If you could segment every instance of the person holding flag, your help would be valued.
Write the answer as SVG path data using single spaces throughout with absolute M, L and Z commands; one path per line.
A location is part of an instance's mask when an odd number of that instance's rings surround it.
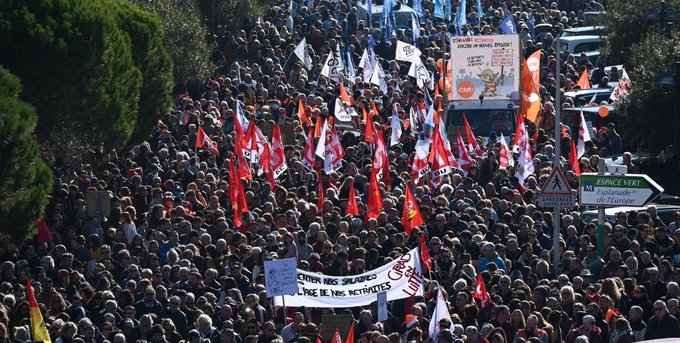
M 51 339 L 44 320 L 37 302 L 35 297 L 33 288 L 28 278 L 26 280 L 26 291 L 29 303 L 30 313 L 30 320 L 33 336 L 33 342 L 46 342 L 51 343 Z

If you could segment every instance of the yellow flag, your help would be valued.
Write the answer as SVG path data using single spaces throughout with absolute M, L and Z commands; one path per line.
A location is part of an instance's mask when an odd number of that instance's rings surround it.
M 47 342 L 52 343 L 46 326 L 34 295 L 34 292 L 29 280 L 26 280 L 27 286 L 27 292 L 29 301 L 30 311 L 30 315 L 31 323 L 33 334 L 33 340 L 36 342 Z

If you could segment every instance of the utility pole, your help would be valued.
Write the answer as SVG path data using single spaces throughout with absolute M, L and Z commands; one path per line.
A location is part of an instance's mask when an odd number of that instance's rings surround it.
M 561 168 L 561 79 L 560 75 L 561 63 L 560 39 L 558 34 L 556 41 L 557 46 L 556 67 L 556 74 L 555 115 L 554 140 L 555 138 L 554 157 L 554 168 Z M 552 250 L 553 256 L 553 265 L 558 267 L 561 257 L 560 244 L 561 208 L 556 206 L 553 210 L 553 234 L 552 232 L 553 244 Z

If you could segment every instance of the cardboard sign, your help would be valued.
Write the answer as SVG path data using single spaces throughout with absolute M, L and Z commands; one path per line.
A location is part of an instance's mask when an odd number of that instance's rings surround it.
M 319 329 L 319 335 L 329 342 L 332 338 L 335 332 L 336 328 L 339 330 L 340 335 L 344 341 L 346 340 L 352 323 L 355 320 L 351 314 L 323 314 L 321 323 Z
M 268 297 L 272 297 L 286 295 L 297 294 L 299 290 L 297 279 L 297 262 L 295 258 L 288 258 L 288 259 L 265 261 L 264 265 L 265 273 L 265 283 L 267 295 Z

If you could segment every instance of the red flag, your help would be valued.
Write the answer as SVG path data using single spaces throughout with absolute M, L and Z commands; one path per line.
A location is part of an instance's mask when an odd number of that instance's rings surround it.
M 238 177 L 242 177 L 252 181 L 252 176 L 250 166 L 243 153 L 243 149 L 241 144 L 241 140 L 235 138 L 234 143 L 234 148 L 238 164 Z
M 307 138 L 305 147 L 303 151 L 303 164 L 305 168 L 311 171 L 313 170 L 316 162 L 315 157 L 314 137 L 312 128 L 310 128 Z
M 322 177 L 319 173 L 318 175 L 317 186 L 317 206 L 318 212 L 323 212 L 323 204 L 325 201 L 325 190 L 323 186 L 323 181 Z
M 250 121 L 249 126 L 244 138 L 242 140 L 242 145 L 245 149 L 244 153 L 247 152 L 249 157 L 249 163 L 253 164 L 257 162 L 256 157 L 259 152 L 258 147 L 258 139 L 256 131 L 257 127 L 254 121 Z
M 464 171 L 468 171 L 472 167 L 474 160 L 470 157 L 465 148 L 465 144 L 462 138 L 462 136 L 458 129 L 456 129 L 457 136 L 458 154 L 458 158 L 460 166 Z
M 229 178 L 229 190 L 230 200 L 232 204 L 232 208 L 234 213 L 234 223 L 239 229 L 242 225 L 241 214 L 248 211 L 248 206 L 245 198 L 245 194 L 243 188 L 240 177 L 235 169 L 232 156 L 229 162 L 229 169 L 230 173 Z
M 581 173 L 578 154 L 573 139 L 571 142 L 571 147 L 569 157 L 569 163 L 571 167 L 571 169 L 577 176 L 581 175 Z
M 589 73 L 587 68 L 584 68 L 584 70 L 580 76 L 577 84 L 582 90 L 591 89 L 591 87 L 589 79 Z
M 376 129 L 375 129 L 372 117 L 374 117 L 372 115 L 366 117 L 365 141 L 367 143 L 376 143 L 377 137 Z
M 339 328 L 338 330 L 337 326 L 334 334 L 330 343 L 343 343 L 341 336 L 340 337 Z
M 406 186 L 404 205 L 402 213 L 402 223 L 404 227 L 405 231 L 407 237 L 410 237 L 411 231 L 414 227 L 424 225 L 424 221 L 415 198 L 412 193 L 409 185 Z
M 421 257 L 428 269 L 428 271 L 432 271 L 432 262 L 431 257 L 428 250 L 425 237 L 425 233 L 421 231 L 420 243 L 421 253 Z
M 466 130 L 466 134 L 468 141 L 472 148 L 472 152 L 473 150 L 477 156 L 483 156 L 483 152 L 478 143 L 470 125 L 465 115 L 463 115 L 465 130 Z
M 277 122 L 274 127 L 272 136 L 271 157 L 271 167 L 274 178 L 278 178 L 281 174 L 287 170 L 288 168 L 285 157 L 285 153 L 283 145 L 281 136 L 280 127 Z
M 50 232 L 47 224 L 44 218 L 41 218 L 37 223 L 36 225 L 38 238 L 38 242 L 42 244 L 43 243 L 51 243 L 53 242 L 53 238 Z
M 314 138 L 319 138 L 321 135 L 322 129 L 324 125 L 324 123 L 323 119 L 319 116 L 316 121 L 314 133 Z
M 448 159 L 448 158 L 444 142 L 442 138 L 439 130 L 434 130 L 433 141 L 428 161 L 432 164 L 431 168 L 432 172 L 432 181 L 434 184 L 438 184 L 442 176 L 452 172 L 452 168 Z
M 354 104 L 353 98 L 349 96 L 342 82 L 341 84 L 340 82 L 339 87 L 340 93 L 342 102 L 349 106 L 353 106 Z
M 196 148 L 203 148 L 217 156 L 219 156 L 219 152 L 217 148 L 217 144 L 209 138 L 209 137 L 201 127 L 198 127 L 197 137 L 196 142 Z
M 527 131 L 526 130 L 526 126 L 523 118 L 521 115 L 517 117 L 517 119 L 514 139 L 513 142 L 513 151 L 516 151 L 521 148 L 524 149 L 524 140 L 528 139 Z
M 300 120 L 301 124 L 311 125 L 311 121 L 309 117 L 307 115 L 305 111 L 305 107 L 302 102 L 302 98 L 299 98 L 298 105 L 298 116 Z
M 501 131 L 500 144 L 501 142 L 500 153 L 500 159 L 499 166 L 505 168 L 507 168 L 514 165 L 514 163 L 513 156 L 508 147 L 502 132 Z
M 377 171 L 376 176 L 382 180 L 386 185 L 390 185 L 389 164 L 388 156 L 387 152 L 387 148 L 384 142 L 382 132 L 377 131 L 375 136 L 376 140 L 375 142 L 376 148 L 373 163 L 373 169 Z
M 348 201 L 346 210 L 346 214 L 349 215 L 355 216 L 359 215 L 358 205 L 356 199 L 355 190 L 353 182 L 350 185 L 349 190 Z
M 481 303 L 481 309 L 485 309 L 490 298 L 488 293 L 486 289 L 485 283 L 482 277 L 481 273 L 479 273 L 477 279 L 477 283 L 475 287 L 474 294 L 474 299 L 479 300 Z
M 367 199 L 367 218 L 374 219 L 378 217 L 383 206 L 382 199 L 378 185 L 377 176 L 377 169 L 372 169 L 371 173 L 371 177 L 369 183 L 369 187 Z
M 354 343 L 354 337 L 355 323 L 353 320 L 346 340 L 345 343 Z

